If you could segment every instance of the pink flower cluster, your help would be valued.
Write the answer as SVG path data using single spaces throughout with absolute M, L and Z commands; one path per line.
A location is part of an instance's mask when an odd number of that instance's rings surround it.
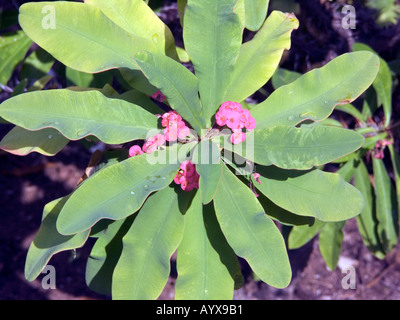
M 189 135 L 190 131 L 189 127 L 187 127 L 181 116 L 175 111 L 171 111 L 162 115 L 162 125 L 165 129 L 164 130 L 165 139 L 168 141 L 176 141 L 179 139 L 184 139 Z
M 182 190 L 187 192 L 191 191 L 196 188 L 197 189 L 199 189 L 199 181 L 200 177 L 196 170 L 196 165 L 194 164 L 190 161 L 185 161 L 180 165 L 180 169 L 174 179 L 175 183 L 181 186 Z
M 244 142 L 246 139 L 246 135 L 243 129 L 249 132 L 256 128 L 256 121 L 251 115 L 250 110 L 244 109 L 240 103 L 229 101 L 222 103 L 220 108 L 215 117 L 216 121 L 219 126 L 226 126 L 231 129 L 233 133 L 231 137 L 231 142 L 234 144 L 238 144 Z
M 187 127 L 181 116 L 175 111 L 172 111 L 159 116 L 162 120 L 162 125 L 165 129 L 164 130 L 164 134 L 158 134 L 146 140 L 142 148 L 137 145 L 132 146 L 129 151 L 129 156 L 132 157 L 145 153 L 150 154 L 156 151 L 158 147 L 164 145 L 166 141 L 172 142 L 181 139 L 185 139 L 189 135 L 190 131 L 189 127 Z

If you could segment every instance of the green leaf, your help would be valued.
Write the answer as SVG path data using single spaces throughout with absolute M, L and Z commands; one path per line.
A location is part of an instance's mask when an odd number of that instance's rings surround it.
M 116 265 L 121 255 L 123 248 L 122 240 L 125 235 L 131 226 L 136 216 L 137 215 L 133 215 L 128 218 L 116 221 L 108 225 L 104 231 L 99 236 L 91 251 L 86 267 L 86 282 L 89 288 L 94 291 L 101 294 L 108 295 L 112 295 L 112 276 Z
M 190 208 L 185 215 L 185 226 L 183 238 L 177 252 L 177 266 L 178 276 L 175 288 L 175 299 L 180 300 L 229 300 L 233 298 L 233 293 L 235 285 L 235 279 L 240 279 L 243 281 L 239 264 L 236 256 L 228 244 L 219 227 L 212 204 L 203 206 L 198 192 L 193 200 Z
M 149 6 L 142 0 L 84 0 L 85 3 L 99 7 L 102 11 L 110 20 L 123 29 L 133 35 L 142 37 L 154 43 L 158 50 L 158 52 L 162 52 L 176 60 L 179 60 L 175 48 L 175 43 L 173 35 L 170 30 Z
M 27 78 L 28 79 L 39 79 L 48 74 L 55 62 L 51 55 L 42 49 L 39 48 L 30 54 L 25 61 L 21 69 L 20 75 L 21 79 Z
M 292 30 L 298 28 L 299 22 L 293 14 L 285 14 L 274 10 L 268 18 L 262 28 L 251 41 L 243 44 L 240 49 L 240 53 L 237 60 L 229 87 L 224 100 L 227 101 L 243 101 L 268 82 L 278 66 L 282 58 L 283 51 L 290 48 L 291 43 L 290 38 Z
M 387 253 L 391 252 L 398 242 L 398 234 L 399 230 L 398 223 L 398 216 L 396 202 L 395 190 L 382 159 L 377 159 L 373 157 L 373 164 L 374 178 L 374 185 L 376 197 L 376 209 L 378 224 L 377 229 L 378 235 L 382 244 L 384 252 Z
M 177 5 L 178 13 L 180 20 L 181 25 L 183 26 L 184 15 L 187 3 L 187 0 L 177 0 Z
M 187 152 L 194 144 L 188 144 L 178 149 L 176 145 L 168 148 L 166 150 L 158 151 L 150 155 L 145 154 L 130 158 L 117 164 L 107 167 L 100 171 L 83 182 L 73 194 L 65 206 L 60 215 L 57 225 L 59 231 L 64 234 L 74 234 L 88 229 L 93 226 L 96 222 L 102 219 L 118 220 L 123 219 L 136 212 L 142 205 L 146 199 L 151 193 L 165 188 L 171 183 L 179 168 L 178 157 L 186 157 Z M 171 157 L 169 160 L 167 156 Z
M 394 177 L 396 188 L 397 202 L 398 208 L 398 212 L 400 212 L 400 156 L 396 151 L 393 145 L 389 145 L 388 147 L 391 155 L 392 165 L 393 165 Z
M 366 167 L 363 161 L 360 161 L 355 171 L 354 178 L 354 186 L 363 194 L 365 205 L 360 215 L 356 218 L 359 231 L 365 245 L 378 259 L 383 259 L 385 256 L 377 231 L 377 227 L 378 223 L 376 215 L 376 205 L 375 207 L 376 200 L 374 190 Z
M 256 31 L 261 28 L 261 27 L 265 20 L 267 15 L 269 3 L 269 0 L 253 1 L 255 0 L 246 0 L 244 1 L 245 5 L 245 22 L 246 28 L 252 31 Z
M 344 105 L 340 105 L 336 107 L 336 110 L 344 112 L 352 116 L 361 122 L 364 123 L 363 118 L 364 120 L 364 116 L 361 113 L 354 105 L 350 104 L 346 104 Z
M 314 217 L 321 221 L 330 222 L 340 221 L 349 219 L 359 214 L 363 208 L 364 203 L 363 198 L 359 191 L 351 185 L 343 180 L 340 174 L 324 172 L 317 169 L 310 171 L 299 171 L 283 170 L 272 166 L 268 167 L 257 166 L 257 172 L 261 175 L 260 179 L 261 185 L 255 182 L 255 186 L 267 197 L 278 206 L 298 215 L 303 216 Z
M 170 272 L 170 259 L 182 240 L 184 227 L 184 212 L 180 211 L 178 199 L 178 195 L 173 188 L 167 188 L 156 193 L 148 199 L 139 213 L 131 227 L 123 239 L 123 249 L 113 274 L 112 291 L 113 299 L 132 299 L 143 300 L 156 299 L 161 293 L 168 280 Z
M 390 69 L 388 65 L 385 60 L 379 57 L 380 62 L 380 66 L 378 74 L 374 82 L 373 81 L 373 86 L 377 93 L 378 98 L 381 102 L 383 106 L 384 113 L 385 119 L 385 127 L 387 127 L 390 123 L 392 115 L 392 77 Z M 372 48 L 364 44 L 360 43 L 355 43 L 353 47 L 353 51 L 368 51 L 378 55 Z
M 185 120 L 189 122 L 198 133 L 205 128 L 205 123 L 202 114 L 202 109 L 198 95 L 198 80 L 189 70 L 179 63 L 165 56 L 158 54 L 153 54 L 149 52 L 142 52 L 135 54 L 134 59 L 144 74 L 149 80 L 151 84 L 159 88 L 167 98 L 172 108 L 178 112 Z
M 279 125 L 295 125 L 307 119 L 318 121 L 323 120 L 329 116 L 336 105 L 347 104 L 353 101 L 359 96 L 372 84 L 379 70 L 379 58 L 375 55 L 369 52 L 358 52 L 354 53 L 347 53 L 336 58 L 320 69 L 315 69 L 302 76 L 293 82 L 276 90 L 263 102 L 252 108 L 252 115 L 256 120 L 258 129 L 266 128 Z
M 238 55 L 242 41 L 242 33 L 243 27 L 239 17 L 236 12 L 236 5 L 239 0 L 204 0 L 200 1 L 194 0 L 188 0 L 185 13 L 183 36 L 186 49 L 194 65 L 196 75 L 199 80 L 199 90 L 203 108 L 203 114 L 207 127 L 211 127 L 211 119 L 220 105 L 224 102 L 224 98 L 226 94 L 234 68 L 234 65 Z
M 60 252 L 78 248 L 84 245 L 89 235 L 89 231 L 85 231 L 71 236 L 60 235 L 56 228 L 56 223 L 59 217 L 60 212 L 68 199 L 69 196 L 51 202 L 45 206 L 43 213 L 42 222 L 41 226 L 32 243 L 28 251 L 25 266 L 25 276 L 28 281 L 32 281 L 38 277 L 43 269 L 48 263 L 52 256 Z
M 29 131 L 17 126 L 16 126 L 0 141 L 0 149 L 4 150 L 15 155 L 24 156 L 34 152 L 42 154 L 46 156 L 51 156 L 55 155 L 63 149 L 69 142 L 61 133 L 54 129 L 50 128 L 44 129 L 37 131 Z
M 222 169 L 221 154 L 219 149 L 216 144 L 209 140 L 203 140 L 195 147 L 192 158 L 192 162 L 196 164 L 196 169 L 200 176 L 200 180 L 199 182 L 201 199 L 204 204 L 207 204 L 211 202 L 215 195 L 219 186 L 220 180 L 222 176 Z
M 221 185 L 214 200 L 216 214 L 222 230 L 229 244 L 238 256 L 246 259 L 255 274 L 263 281 L 274 287 L 281 288 L 285 288 L 289 283 L 291 279 L 291 270 L 283 238 L 273 221 L 266 216 L 263 209 L 250 189 L 243 184 L 225 165 L 223 175 L 221 181 Z
M 6 100 L 0 107 L 0 115 L 7 120 L 28 130 L 38 130 L 46 128 L 55 128 L 70 140 L 79 140 L 91 135 L 95 136 L 105 143 L 114 144 L 124 143 L 133 140 L 146 138 L 150 130 L 156 130 L 158 125 L 157 117 L 138 106 L 118 99 L 110 99 L 96 90 L 80 92 L 64 89 L 28 93 Z
M 330 270 L 335 270 L 337 266 L 341 252 L 342 248 L 342 244 L 344 237 L 343 231 L 342 230 L 345 224 L 345 220 L 341 222 L 331 223 L 326 223 L 323 227 L 319 235 L 319 249 L 322 256 L 325 262 Z
M 239 145 L 233 145 L 226 136 L 219 138 L 221 147 L 239 154 L 245 158 L 256 163 L 267 166 L 273 165 L 285 169 L 308 170 L 316 166 L 325 164 L 342 157 L 355 151 L 363 145 L 365 141 L 364 137 L 354 131 L 335 127 L 321 126 L 303 126 L 299 128 L 288 126 L 279 126 L 268 129 L 255 130 L 247 135 L 247 140 Z
M 14 70 L 21 61 L 22 61 L 31 45 L 32 45 L 32 42 L 26 35 L 23 31 L 18 31 L 18 32 L 6 34 L 0 36 L 0 84 L 6 85 L 10 78 Z
M 22 28 L 32 40 L 68 67 L 87 73 L 95 73 L 115 68 L 125 67 L 134 69 L 135 65 L 130 57 L 137 51 L 142 50 L 159 51 L 154 43 L 137 35 L 133 36 L 129 33 L 115 24 L 105 16 L 99 8 L 87 4 L 61 1 L 53 2 L 37 2 L 26 3 L 20 7 L 19 21 Z
M 275 204 L 263 194 L 260 191 L 258 194 L 258 200 L 264 209 L 265 213 L 272 219 L 279 222 L 283 225 L 290 226 L 309 225 L 313 223 L 315 219 L 311 217 L 301 216 L 290 212 L 280 207 Z
M 288 70 L 282 68 L 278 68 L 274 74 L 272 78 L 272 84 L 275 89 L 277 89 L 285 85 L 289 84 L 298 79 L 301 75 L 301 73 L 296 72 Z
M 291 231 L 289 235 L 288 242 L 288 247 L 292 250 L 300 248 L 306 244 L 314 238 L 320 231 L 325 225 L 326 223 L 318 220 L 314 220 L 316 221 L 311 225 L 294 226 Z

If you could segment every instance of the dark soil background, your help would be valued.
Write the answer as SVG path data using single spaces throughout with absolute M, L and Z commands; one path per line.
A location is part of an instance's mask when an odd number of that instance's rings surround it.
M 0 150 L 0 300 L 10 300 L 109 299 L 110 297 L 99 296 L 88 289 L 85 283 L 85 273 L 86 259 L 94 242 L 90 241 L 75 253 L 65 252 L 56 255 L 50 262 L 56 269 L 57 290 L 42 290 L 41 278 L 31 283 L 27 282 L 24 277 L 24 266 L 27 250 L 40 225 L 44 205 L 73 191 L 82 175 L 90 159 L 91 154 L 80 142 L 72 142 L 60 153 L 54 157 L 47 157 L 37 154 L 32 154 L 25 157 L 12 156 Z M 384 260 L 379 260 L 372 256 L 362 242 L 355 220 L 351 220 L 345 225 L 343 248 L 338 268 L 332 271 L 327 269 L 318 248 L 316 238 L 301 249 L 288 251 L 293 269 L 293 280 L 289 287 L 282 291 L 253 280 L 246 263 L 242 261 L 246 282 L 243 288 L 235 292 L 234 298 L 240 300 L 342 300 L 347 299 L 362 300 L 400 300 L 400 253 L 399 246 Z M 373 11 L 363 6 L 361 1 L 353 1 L 357 11 L 357 26 L 355 30 L 343 30 L 340 23 L 341 18 L 338 1 L 298 0 L 294 9 L 300 21 L 300 28 L 293 33 L 292 48 L 283 61 L 282 66 L 288 69 L 305 73 L 315 67 L 321 66 L 340 54 L 350 51 L 351 45 L 357 40 L 372 46 L 387 62 L 400 58 L 400 24 L 383 28 L 378 27 L 375 23 Z M 177 14 L 176 4 L 170 1 L 162 2 L 159 15 L 171 28 L 179 45 L 182 31 Z M 343 290 L 342 283 L 343 275 L 340 268 L 347 265 L 354 265 L 357 275 L 357 286 L 355 290 Z M 394 122 L 398 122 L 400 117 L 400 91 L 398 85 L 395 89 L 393 102 Z M 175 279 L 173 274 L 160 299 L 174 299 L 173 287 Z M 17 9 L 24 1 L 0 1 L 0 10 Z M 50 84 L 52 88 L 65 87 L 65 80 L 56 76 Z M 282 6 L 291 5 L 290 1 L 271 1 L 272 7 L 278 9 Z M 0 139 L 10 130 L 13 126 L 0 124 Z M 8 85 L 12 88 L 18 83 L 17 72 Z M 8 98 L 9 94 L 3 91 L 0 95 L 0 103 Z M 397 150 L 399 150 L 399 132 L 394 132 Z M 251 38 L 252 34 L 248 31 L 244 37 Z M 260 99 L 256 94 L 253 99 Z M 270 83 L 265 88 L 270 89 Z

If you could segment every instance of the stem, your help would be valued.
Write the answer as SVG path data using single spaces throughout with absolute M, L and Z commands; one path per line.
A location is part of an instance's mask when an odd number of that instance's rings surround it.
M 385 130 L 389 131 L 395 129 L 395 128 L 400 126 L 400 121 L 398 122 L 397 122 L 394 124 L 390 126 Z

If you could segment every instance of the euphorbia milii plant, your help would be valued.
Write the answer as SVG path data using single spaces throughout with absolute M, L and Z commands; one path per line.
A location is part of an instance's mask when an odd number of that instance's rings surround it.
M 320 166 L 353 152 L 363 146 L 364 138 L 355 131 L 320 125 L 320 121 L 328 117 L 336 106 L 352 101 L 371 85 L 379 68 L 379 59 L 369 51 L 345 54 L 273 92 L 265 101 L 251 106 L 245 101 L 267 83 L 277 68 L 285 50 L 290 48 L 291 32 L 298 27 L 298 20 L 291 14 L 274 11 L 267 16 L 268 1 L 230 0 L 198 0 L 178 1 L 182 12 L 184 48 L 194 67 L 194 74 L 180 62 L 171 32 L 142 0 L 86 0 L 82 3 L 60 1 L 26 3 L 20 9 L 19 24 L 32 40 L 70 68 L 87 73 L 96 73 L 116 68 L 137 94 L 118 93 L 107 87 L 101 90 L 74 88 L 28 93 L 7 100 L 0 107 L 0 116 L 37 137 L 31 150 L 40 151 L 49 135 L 62 138 L 60 144 L 49 144 L 53 154 L 63 148 L 65 141 L 95 138 L 108 145 L 136 146 L 127 152 L 106 151 L 103 160 L 73 193 L 50 203 L 44 209 L 42 225 L 29 250 L 26 263 L 26 278 L 33 281 L 55 253 L 81 247 L 90 236 L 97 239 L 88 260 L 86 278 L 88 286 L 99 293 L 112 294 L 114 299 L 157 299 L 170 276 L 170 257 L 177 251 L 175 299 L 230 299 L 243 282 L 238 257 L 246 260 L 258 278 L 276 288 L 285 288 L 291 282 L 291 269 L 284 240 L 275 222 L 291 225 L 312 224 L 315 218 L 324 221 L 342 221 L 358 215 L 364 206 L 360 192 L 337 174 L 321 171 Z M 55 28 L 42 28 L 44 6 L 54 9 Z M 242 44 L 244 28 L 257 32 L 252 40 Z

